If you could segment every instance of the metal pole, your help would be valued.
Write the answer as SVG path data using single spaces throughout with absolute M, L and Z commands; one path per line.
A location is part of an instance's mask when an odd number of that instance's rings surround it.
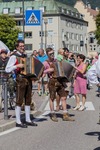
M 41 47 L 43 50 L 43 13 L 41 9 Z
M 8 105 L 7 92 L 7 79 L 3 79 L 4 88 L 3 86 L 4 90 L 4 119 L 7 120 L 8 118 Z
M 24 23 L 25 25 L 24 14 L 24 0 L 22 2 L 23 14 L 23 40 L 26 40 L 25 39 L 25 28 Z M 24 42 L 25 42 L 26 41 L 24 41 Z
M 47 20 L 44 21 L 45 25 L 45 51 L 47 47 Z

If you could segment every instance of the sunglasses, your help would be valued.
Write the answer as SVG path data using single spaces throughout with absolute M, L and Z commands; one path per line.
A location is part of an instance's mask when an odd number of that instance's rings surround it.
M 50 56 L 54 55 L 54 51 L 53 53 L 49 53 Z

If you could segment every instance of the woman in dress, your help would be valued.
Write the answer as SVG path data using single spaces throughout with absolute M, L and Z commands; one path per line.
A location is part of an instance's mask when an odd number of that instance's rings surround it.
M 85 56 L 83 54 L 79 54 L 78 56 L 77 54 L 77 62 L 76 66 L 78 67 L 75 67 L 76 70 L 74 84 L 74 92 L 76 99 L 76 108 L 75 106 L 74 110 L 78 110 L 83 111 L 85 108 L 86 97 L 87 87 L 87 80 L 85 74 L 86 76 L 86 71 L 87 67 L 85 63 L 84 64 Z M 82 98 L 82 104 L 80 107 L 80 98 L 79 94 L 81 94 Z

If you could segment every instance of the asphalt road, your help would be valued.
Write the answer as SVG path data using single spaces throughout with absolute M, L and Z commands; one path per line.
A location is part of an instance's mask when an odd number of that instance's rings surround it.
M 100 125 L 98 124 L 99 120 L 100 110 L 100 98 L 96 97 L 96 87 L 94 86 L 92 87 L 94 88 L 89 91 L 88 92 L 87 97 L 86 110 L 82 112 L 72 110 L 72 107 L 76 106 L 75 105 L 75 99 L 69 99 L 67 100 L 69 113 L 70 113 L 73 118 L 75 118 L 75 122 L 66 122 L 62 121 L 62 111 L 61 111 L 57 113 L 58 119 L 59 121 L 56 123 L 51 121 L 49 117 L 49 110 L 48 103 L 42 115 L 34 120 L 38 123 L 38 127 L 29 127 L 25 129 L 14 128 L 5 132 L 1 133 L 0 134 L 0 150 L 65 150 L 63 149 L 70 150 L 100 150 Z

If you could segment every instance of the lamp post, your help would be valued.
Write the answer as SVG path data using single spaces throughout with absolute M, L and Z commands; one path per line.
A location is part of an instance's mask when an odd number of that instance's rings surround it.
M 26 40 L 25 39 L 25 29 L 24 22 L 25 24 L 24 15 L 24 0 L 22 0 L 22 4 L 23 12 L 23 40 Z M 24 41 L 24 42 L 25 42 L 26 41 Z
M 44 19 L 45 29 L 45 51 L 47 47 L 47 27 L 48 19 L 46 18 Z

